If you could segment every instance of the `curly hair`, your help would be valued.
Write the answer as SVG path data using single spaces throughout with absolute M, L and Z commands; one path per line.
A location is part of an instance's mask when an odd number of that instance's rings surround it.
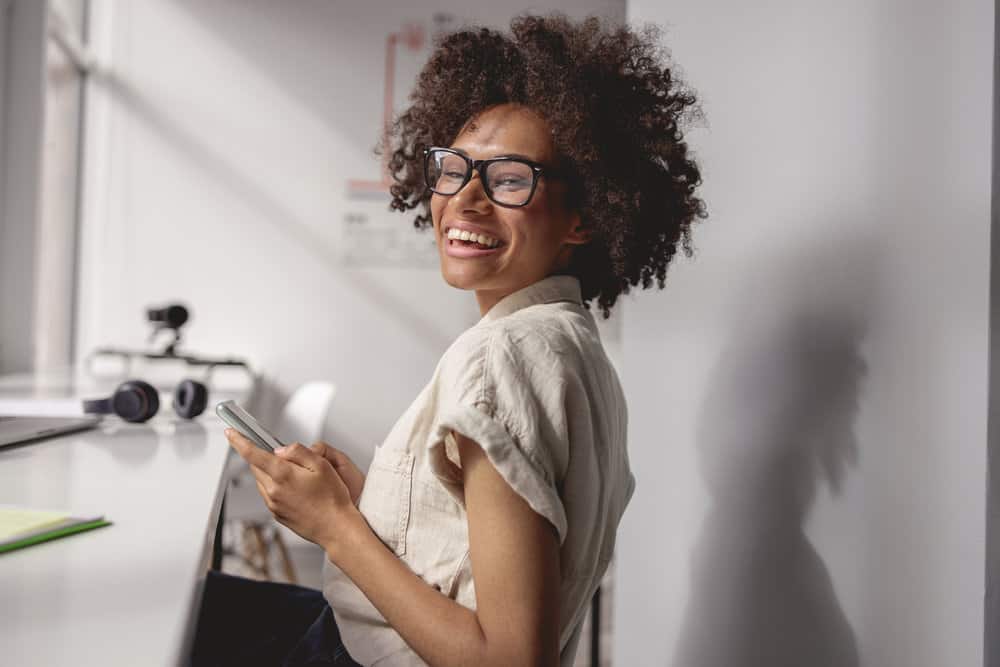
M 568 271 L 580 280 L 583 299 L 589 305 L 595 297 L 605 319 L 619 296 L 635 285 L 664 287 L 667 268 L 680 241 L 687 257 L 692 257 L 690 227 L 696 218 L 707 218 L 704 202 L 694 193 L 701 180 L 699 166 L 690 154 L 682 130 L 690 120 L 703 117 L 695 95 L 666 64 L 667 52 L 658 46 L 660 32 L 650 25 L 638 32 L 622 26 L 610 26 L 593 17 L 576 23 L 561 14 L 515 17 L 509 35 L 485 28 L 459 30 L 442 37 L 420 74 L 406 110 L 395 121 L 387 139 L 393 210 L 406 211 L 424 205 L 413 224 L 420 229 L 431 225 L 430 196 L 423 177 L 423 152 L 426 147 L 450 145 L 467 121 L 491 106 L 508 103 L 527 106 L 547 121 L 553 132 L 553 141 L 563 168 L 570 174 L 569 203 L 591 234 L 591 241 L 573 250 Z

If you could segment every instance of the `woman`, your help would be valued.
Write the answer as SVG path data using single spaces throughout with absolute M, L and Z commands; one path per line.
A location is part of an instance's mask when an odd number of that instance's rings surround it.
M 588 604 L 612 556 L 617 525 L 635 486 L 626 451 L 626 409 L 622 391 L 586 304 L 594 302 L 606 317 L 619 296 L 633 286 L 664 285 L 666 269 L 679 241 L 690 256 L 690 223 L 706 214 L 694 191 L 701 178 L 682 138 L 680 125 L 696 101 L 660 62 L 654 34 L 555 17 L 519 17 L 508 36 L 486 29 L 455 32 L 441 41 L 419 78 L 410 107 L 398 118 L 391 141 L 392 207 L 404 211 L 421 207 L 415 225 L 433 229 L 447 284 L 474 292 L 483 318 L 450 346 L 427 385 L 376 451 L 367 477 L 333 447 L 290 445 L 271 457 L 228 430 L 231 445 L 250 463 L 262 495 L 278 520 L 327 551 L 323 602 L 318 593 L 272 583 L 266 627 L 268 647 L 237 657 L 232 648 L 212 649 L 206 639 L 224 632 L 216 600 L 227 596 L 245 610 L 264 599 L 239 579 L 210 577 L 194 661 L 272 664 L 488 665 L 571 665 Z

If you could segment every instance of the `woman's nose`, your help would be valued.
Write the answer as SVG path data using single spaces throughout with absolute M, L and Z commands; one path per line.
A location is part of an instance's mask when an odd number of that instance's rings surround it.
M 486 195 L 481 179 L 478 172 L 474 171 L 469 181 L 461 190 L 452 197 L 454 205 L 458 206 L 460 211 L 472 211 L 481 214 L 488 213 L 492 207 L 492 203 Z

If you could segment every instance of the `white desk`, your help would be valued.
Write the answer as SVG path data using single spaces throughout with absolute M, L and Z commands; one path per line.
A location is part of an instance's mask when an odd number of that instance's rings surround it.
M 223 492 L 223 474 L 230 449 L 222 433 L 223 426 L 210 409 L 194 422 L 173 416 L 168 395 L 161 395 L 161 411 L 150 423 L 135 425 L 108 418 L 101 428 L 0 450 L 0 503 L 43 509 L 67 509 L 78 515 L 103 514 L 113 525 L 0 555 L 0 663 L 7 665 L 183 665 L 190 649 Z M 0 413 L 4 413 L 4 402 L 21 400 L 26 392 L 23 379 L 0 378 Z M 81 385 L 47 378 L 42 392 L 37 381 L 31 394 L 55 396 L 80 391 Z M 227 398 L 245 399 L 249 389 L 239 392 L 211 392 L 210 405 Z

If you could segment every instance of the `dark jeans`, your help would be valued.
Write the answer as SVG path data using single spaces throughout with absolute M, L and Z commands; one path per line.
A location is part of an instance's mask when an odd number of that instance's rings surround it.
M 311 666 L 360 667 L 348 654 L 343 644 L 331 610 L 320 591 L 288 584 L 257 581 L 210 571 L 207 578 L 191 659 L 192 667 L 258 666 L 263 667 L 302 667 Z

